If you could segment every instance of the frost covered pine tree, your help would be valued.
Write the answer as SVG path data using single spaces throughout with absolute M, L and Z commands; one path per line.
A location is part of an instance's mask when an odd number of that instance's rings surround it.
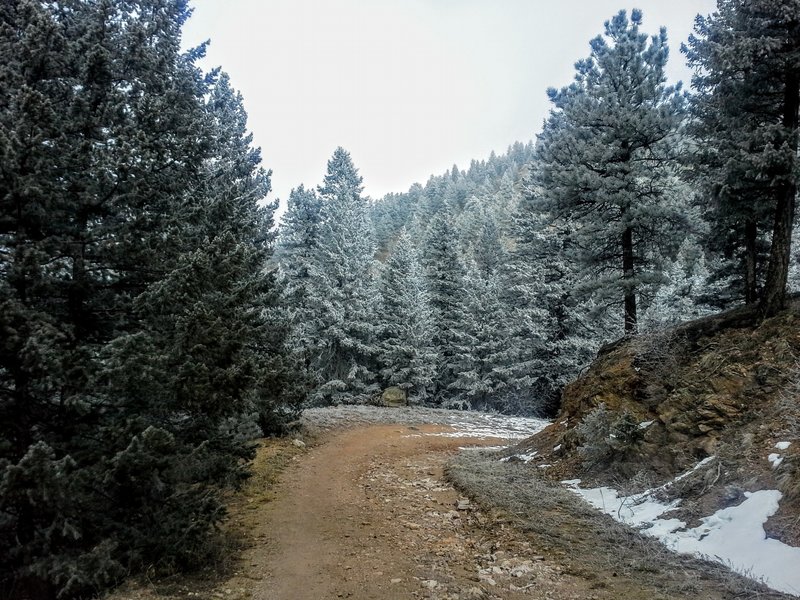
M 433 340 L 437 358 L 434 399 L 437 404 L 466 406 L 451 387 L 457 379 L 459 374 L 469 362 L 470 342 L 465 330 L 467 311 L 466 273 L 457 236 L 446 213 L 442 211 L 434 216 L 427 231 L 422 251 L 422 262 L 434 320 Z
M 291 326 L 290 345 L 308 371 L 311 367 L 312 353 L 317 341 L 312 319 L 311 296 L 313 292 L 312 271 L 317 254 L 321 223 L 321 201 L 314 190 L 301 186 L 291 190 L 287 203 L 287 209 L 282 219 L 275 256 L 279 267 L 283 287 L 284 301 Z
M 500 357 L 507 343 L 504 327 L 505 323 L 501 294 L 500 268 L 505 262 L 505 252 L 502 246 L 498 231 L 493 221 L 485 221 L 471 252 L 472 256 L 466 266 L 465 281 L 465 304 L 461 328 L 468 344 L 461 356 L 456 379 L 450 386 L 454 396 L 462 399 L 473 409 L 484 409 L 506 410 L 498 393 L 506 384 L 498 367 Z
M 426 287 L 414 245 L 408 232 L 403 228 L 395 243 L 393 251 L 382 270 L 380 282 L 381 305 L 376 319 L 380 352 L 381 376 L 385 385 L 398 387 L 406 391 L 410 402 L 423 403 L 428 401 L 433 388 L 433 381 L 436 371 L 437 356 L 433 344 L 434 323 Z
M 212 84 L 205 105 L 212 134 L 211 159 L 205 160 L 202 175 L 197 182 L 203 186 L 205 201 L 199 204 L 203 213 L 196 246 L 202 248 L 217 277 L 206 275 L 202 279 L 214 283 L 201 295 L 206 313 L 214 314 L 213 323 L 204 328 L 203 343 L 207 349 L 217 347 L 220 353 L 213 360 L 192 358 L 194 363 L 205 361 L 209 366 L 209 380 L 216 380 L 220 396 L 228 395 L 226 401 L 254 415 L 263 435 L 279 434 L 288 422 L 297 418 L 304 395 L 305 372 L 290 339 L 289 303 L 274 270 L 266 268 L 273 256 L 275 241 L 273 216 L 279 201 L 263 202 L 270 190 L 270 173 L 261 167 L 261 150 L 252 147 L 253 135 L 247 129 L 247 116 L 242 95 L 232 88 L 228 75 L 222 71 Z M 233 416 L 247 420 L 248 413 Z M 220 337 L 216 340 L 210 337 L 212 330 Z M 226 379 L 219 375 L 224 367 Z M 204 327 L 195 325 L 197 332 Z
M 310 327 L 317 339 L 312 364 L 318 384 L 313 393 L 315 401 L 321 403 L 364 402 L 378 391 L 376 374 L 378 350 L 375 344 L 375 305 L 376 291 L 373 269 L 374 252 L 367 203 L 361 196 L 362 180 L 347 151 L 339 146 L 328 163 L 327 173 L 318 191 L 322 202 L 318 242 L 311 271 Z
M 79 1 L 45 2 L 11 0 L 0 7 L 0 203 L 0 495 L 0 590 L 16 589 L 21 598 L 89 597 L 124 575 L 145 568 L 177 568 L 204 560 L 215 525 L 223 518 L 219 489 L 242 480 L 250 443 L 229 433 L 228 422 L 264 406 L 261 388 L 272 387 L 275 363 L 267 354 L 280 344 L 280 328 L 268 319 L 272 288 L 263 271 L 271 249 L 271 208 L 256 205 L 270 187 L 257 151 L 250 148 L 241 103 L 218 72 L 206 76 L 194 65 L 204 49 L 181 52 L 180 31 L 190 12 L 182 0 Z
M 578 374 L 581 368 L 590 362 L 597 348 L 608 333 L 602 327 L 603 320 L 590 318 L 587 302 L 576 297 L 578 278 L 575 267 L 567 260 L 565 224 L 553 222 L 544 210 L 540 196 L 530 190 L 520 199 L 513 221 L 514 245 L 502 270 L 504 311 L 507 319 L 505 348 L 498 366 L 505 372 L 507 402 L 527 411 L 549 414 L 557 407 L 562 387 Z
M 797 157 L 800 116 L 800 4 L 781 0 L 719 0 L 717 13 L 696 21 L 695 32 L 685 49 L 689 62 L 698 71 L 692 81 L 698 91 L 693 100 L 693 111 L 696 118 L 695 134 L 703 140 L 706 151 L 699 156 L 713 182 L 713 197 L 710 208 L 712 229 L 718 236 L 718 248 L 741 264 L 744 298 L 749 304 L 759 300 L 762 314 L 769 316 L 784 307 L 791 252 L 791 240 L 798 183 Z M 759 242 L 769 239 L 768 258 L 759 256 Z M 763 290 L 757 290 L 763 275 Z
M 703 301 L 707 296 L 718 297 L 721 291 L 713 289 L 702 248 L 692 238 L 687 238 L 682 244 L 675 259 L 669 263 L 665 272 L 666 280 L 658 289 L 642 316 L 642 330 L 652 331 L 712 314 L 715 310 Z
M 665 67 L 668 54 L 666 30 L 651 38 L 640 31 L 642 12 L 633 9 L 629 20 L 624 10 L 605 23 L 605 34 L 592 40 L 590 58 L 577 62 L 575 81 L 567 88 L 547 90 L 554 108 L 538 139 L 535 172 L 538 185 L 554 217 L 572 221 L 570 248 L 598 304 L 623 305 L 625 334 L 635 333 L 637 325 L 637 298 L 642 288 L 660 280 L 659 258 L 663 252 L 670 252 L 683 239 L 675 234 L 685 227 L 677 176 L 676 148 L 680 147 L 684 100 L 679 90 L 665 85 Z

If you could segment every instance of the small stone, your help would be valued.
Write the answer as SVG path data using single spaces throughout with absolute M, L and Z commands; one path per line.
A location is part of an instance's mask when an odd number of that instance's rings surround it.
M 306 445 L 302 440 L 298 439 L 294 439 L 292 442 L 293 445 L 298 448 L 304 448 L 307 446 Z
M 428 589 L 434 589 L 439 586 L 439 582 L 435 580 L 423 580 L 422 582 L 422 586 Z
M 394 578 L 390 580 L 391 584 L 396 584 L 401 583 L 402 579 L 400 578 Z

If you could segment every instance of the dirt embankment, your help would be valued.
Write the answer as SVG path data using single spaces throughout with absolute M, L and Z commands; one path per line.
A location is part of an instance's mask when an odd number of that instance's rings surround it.
M 605 348 L 587 372 L 565 389 L 561 414 L 551 426 L 519 447 L 516 452 L 539 452 L 530 467 L 548 464 L 542 471 L 554 480 L 581 478 L 585 485 L 609 485 L 629 493 L 657 486 L 686 471 L 706 457 L 715 456 L 713 468 L 699 472 L 672 489 L 683 499 L 681 518 L 691 523 L 693 518 L 742 502 L 745 492 L 778 488 L 783 494 L 780 511 L 766 524 L 769 535 L 793 546 L 800 545 L 800 318 L 800 308 L 796 301 L 793 307 L 774 318 L 761 322 L 753 311 L 740 309 L 689 323 L 670 330 L 626 340 Z M 780 465 L 767 458 L 774 453 L 781 453 Z M 780 451 L 775 448 L 780 442 L 795 442 Z

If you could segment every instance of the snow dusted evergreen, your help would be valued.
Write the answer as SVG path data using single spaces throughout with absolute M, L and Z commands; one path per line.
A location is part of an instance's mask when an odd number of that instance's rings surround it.
M 637 331 L 637 306 L 642 294 L 661 280 L 660 258 L 675 251 L 686 229 L 685 192 L 678 179 L 677 151 L 680 147 L 684 99 L 678 88 L 666 86 L 665 67 L 668 54 L 666 30 L 651 38 L 640 31 L 642 13 L 634 9 L 629 20 L 624 10 L 606 22 L 604 35 L 591 40 L 592 56 L 577 63 L 575 81 L 568 87 L 547 92 L 555 107 L 538 140 L 536 178 L 541 194 L 556 217 L 572 221 L 569 250 L 584 274 L 583 287 L 592 293 L 600 305 L 622 305 L 626 334 Z
M 731 288 L 748 303 L 760 302 L 763 314 L 770 315 L 784 306 L 798 181 L 797 153 L 800 104 L 800 4 L 778 0 L 719 0 L 717 13 L 696 21 L 695 32 L 684 49 L 691 66 L 696 69 L 692 105 L 694 116 L 693 128 L 701 150 L 695 160 L 711 201 L 705 205 L 712 234 L 711 245 L 724 256 L 722 278 L 734 274 Z
M 128 574 L 146 570 L 158 574 L 202 562 L 213 554 L 216 529 L 224 515 L 223 491 L 243 480 L 253 448 L 246 436 L 296 413 L 293 362 L 284 355 L 287 326 L 277 306 L 279 288 L 265 270 L 272 251 L 273 204 L 259 205 L 269 190 L 269 178 L 248 133 L 242 101 L 222 72 L 202 73 L 195 64 L 204 48 L 181 53 L 180 31 L 190 12 L 180 0 L 81 1 L 9 1 L 0 10 L 0 292 L 0 594 L 39 599 L 91 597 Z
M 291 324 L 290 346 L 308 372 L 311 367 L 311 362 L 317 338 L 313 323 L 312 302 L 313 287 L 312 274 L 318 248 L 321 220 L 321 201 L 314 190 L 301 186 L 292 190 L 288 199 L 286 212 L 283 216 L 275 256 L 281 267 L 281 279 L 284 297 L 283 301 Z
M 503 367 L 508 370 L 515 391 L 514 402 L 523 406 L 537 405 L 552 407 L 557 404 L 562 386 L 576 376 L 582 367 L 588 364 L 602 341 L 614 336 L 613 332 L 604 330 L 599 324 L 604 320 L 592 318 L 587 302 L 579 300 L 576 295 L 579 278 L 575 269 L 567 259 L 565 247 L 569 242 L 565 222 L 552 221 L 539 196 L 529 190 L 518 205 L 514 220 L 514 248 L 505 269 L 505 302 L 509 326 Z
M 381 273 L 380 280 L 380 307 L 377 314 L 380 361 L 380 373 L 384 386 L 395 386 L 405 390 L 411 402 L 422 403 L 429 401 L 433 390 L 436 373 L 437 355 L 433 343 L 434 321 L 426 285 L 413 242 L 407 231 L 403 228 Z
M 319 189 L 321 201 L 319 238 L 311 270 L 311 288 L 309 322 L 315 340 L 314 355 L 311 366 L 318 385 L 313 393 L 316 402 L 331 403 L 366 401 L 379 390 L 376 371 L 378 355 L 376 340 L 376 288 L 373 265 L 374 250 L 367 203 L 361 196 L 362 180 L 347 151 L 339 147 L 329 161 L 324 183 Z
M 497 392 L 506 386 L 502 373 L 498 368 L 499 359 L 506 342 L 503 335 L 504 313 L 501 298 L 500 266 L 505 263 L 505 253 L 494 221 L 486 220 L 471 251 L 472 256 L 467 265 L 465 284 L 466 295 L 463 328 L 468 344 L 464 359 L 452 388 L 458 392 L 458 396 L 472 408 L 489 409 L 503 408 Z
M 676 258 L 667 265 L 664 275 L 667 281 L 661 285 L 642 316 L 642 328 L 646 331 L 656 330 L 683 322 L 699 318 L 713 313 L 715 309 L 704 303 L 704 299 L 710 296 L 719 296 L 720 290 L 715 294 L 713 288 L 709 285 L 710 275 L 702 249 L 688 237 L 682 244 Z
M 448 406 L 467 406 L 466 399 L 455 384 L 460 374 L 470 363 L 470 341 L 467 334 L 468 321 L 466 272 L 456 232 L 444 210 L 440 211 L 434 218 L 425 234 L 422 261 L 434 319 L 433 341 L 437 356 L 434 396 L 436 403 Z

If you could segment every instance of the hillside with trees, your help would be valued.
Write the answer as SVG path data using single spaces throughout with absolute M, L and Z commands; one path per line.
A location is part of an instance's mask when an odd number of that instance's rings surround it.
M 403 193 L 358 203 L 360 179 L 351 175 L 353 200 L 370 218 L 338 217 L 324 191 L 347 155 L 346 172 L 358 172 L 344 149 L 336 149 L 317 201 L 332 208 L 308 211 L 310 193 L 301 187 L 290 195 L 287 220 L 280 230 L 278 266 L 289 289 L 313 280 L 315 264 L 324 299 L 306 296 L 295 325 L 303 330 L 337 306 L 360 335 L 345 337 L 350 351 L 336 378 L 312 366 L 314 402 L 376 402 L 381 390 L 394 385 L 407 391 L 410 402 L 441 406 L 551 415 L 566 384 L 588 365 L 600 345 L 742 304 L 758 305 L 764 317 L 784 308 L 788 286 L 797 286 L 797 260 L 791 252 L 797 172 L 797 83 L 788 74 L 797 62 L 796 23 L 768 3 L 721 2 L 719 14 L 698 21 L 696 34 L 682 50 L 697 73 L 690 91 L 666 82 L 665 67 L 669 52 L 665 29 L 648 36 L 641 11 L 621 12 L 606 23 L 604 33 L 591 41 L 591 55 L 578 61 L 572 85 L 547 91 L 553 108 L 534 144 L 514 143 L 505 154 L 451 170 Z M 418 289 L 413 321 L 430 319 L 431 339 L 420 339 L 413 325 L 399 335 L 391 311 L 410 288 Z M 419 262 L 419 280 L 408 284 L 382 273 L 412 259 Z M 340 260 L 359 267 L 333 286 L 321 283 L 333 270 L 333 250 Z M 318 331 L 319 351 L 339 354 L 343 333 Z M 372 288 L 377 303 L 370 308 L 361 300 L 345 302 L 353 314 L 345 313 L 339 295 Z M 304 231 L 320 248 L 295 260 L 290 253 Z M 409 371 L 413 357 L 425 355 L 435 368 L 432 379 Z M 364 244 L 352 257 L 342 235 Z M 378 356 L 388 342 L 395 350 L 396 360 Z M 342 393 L 334 398 L 326 389 L 334 383 Z M 779 47 L 767 62 L 758 58 Z
M 522 143 L 377 200 L 364 195 L 364 179 L 346 148 L 335 148 L 318 186 L 297 185 L 278 225 L 267 171 L 247 125 L 243 99 L 224 70 L 200 68 L 206 45 L 182 51 L 181 30 L 192 12 L 186 0 L 7 0 L 0 5 L 0 396 L 0 599 L 76 599 L 96 596 L 134 573 L 169 574 L 214 562 L 228 501 L 248 477 L 258 438 L 287 433 L 305 408 L 395 402 L 426 408 L 470 410 L 542 417 L 567 416 L 569 432 L 552 425 L 540 441 L 578 456 L 582 428 L 598 424 L 596 394 L 623 372 L 627 396 L 615 403 L 638 418 L 662 421 L 647 440 L 652 456 L 679 440 L 685 453 L 663 468 L 662 476 L 719 445 L 729 421 L 695 422 L 689 442 L 668 427 L 673 404 L 698 415 L 708 408 L 683 401 L 725 368 L 734 369 L 738 387 L 714 405 L 723 410 L 747 392 L 764 401 L 740 415 L 743 432 L 767 443 L 757 426 L 761 407 L 779 421 L 796 346 L 791 292 L 800 290 L 795 216 L 800 162 L 800 3 L 796 0 L 718 0 L 717 13 L 696 19 L 695 33 L 671 60 L 686 60 L 696 73 L 688 87 L 667 82 L 668 36 L 636 10 L 615 13 L 579 59 L 571 85 L 547 90 L 552 109 L 535 141 Z M 783 339 L 778 358 L 738 351 L 752 332 L 769 349 Z M 798 464 L 792 457 L 782 490 L 796 495 Z M 733 350 L 740 362 L 705 353 L 716 343 Z M 615 455 L 607 422 L 603 438 L 588 445 Z M 677 369 L 643 382 L 652 363 Z M 710 323 L 735 332 L 715 339 Z

